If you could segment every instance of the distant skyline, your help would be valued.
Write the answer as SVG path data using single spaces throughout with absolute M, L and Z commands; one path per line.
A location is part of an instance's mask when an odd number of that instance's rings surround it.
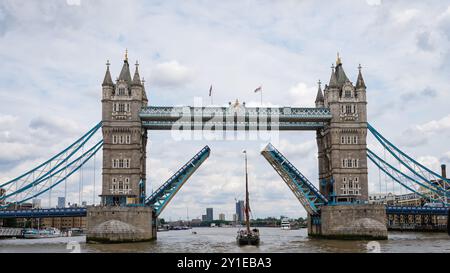
M 108 59 L 113 79 L 118 76 L 126 48 L 132 65 L 138 59 L 141 77 L 145 78 L 148 98 L 151 105 L 193 105 L 196 98 L 210 104 L 209 91 L 212 84 L 215 104 L 226 106 L 237 99 L 250 105 L 260 105 L 260 94 L 253 91 L 262 85 L 264 105 L 313 107 L 319 79 L 327 85 L 332 66 L 339 51 L 346 74 L 355 83 L 359 63 L 367 86 L 369 122 L 394 143 L 427 166 L 439 173 L 441 163 L 450 163 L 450 113 L 448 105 L 450 98 L 450 4 L 443 1 L 392 1 L 370 0 L 316 1 L 178 1 L 54 0 L 42 1 L 2 0 L 0 4 L 0 102 L 0 182 L 16 177 L 60 151 L 101 119 L 101 87 Z M 162 218 L 185 219 L 187 206 L 191 218 L 202 217 L 207 206 L 227 215 L 235 213 L 234 199 L 243 199 L 245 185 L 243 149 L 247 150 L 249 162 L 249 184 L 253 218 L 281 215 L 296 218 L 306 216 L 306 212 L 279 176 L 259 153 L 268 140 L 209 141 L 204 139 L 175 141 L 169 132 L 153 132 L 149 133 L 147 161 L 147 195 L 154 191 L 205 145 L 211 146 L 211 155 L 175 196 L 162 214 Z M 316 134 L 312 132 L 280 132 L 277 147 L 305 176 L 318 185 Z M 97 155 L 95 171 L 96 193 L 93 184 L 94 162 L 84 169 L 85 182 L 80 199 L 78 194 L 78 174 L 69 180 L 66 203 L 77 203 L 85 199 L 89 205 L 100 192 L 101 155 Z M 369 165 L 369 190 L 373 193 L 385 189 L 383 178 L 380 184 L 378 171 Z M 52 204 L 57 205 L 56 198 L 64 193 L 64 189 L 54 189 Z M 368 148 L 382 152 L 370 136 Z M 40 196 L 42 206 L 48 205 L 48 195 Z M 393 190 L 401 192 L 397 185 Z

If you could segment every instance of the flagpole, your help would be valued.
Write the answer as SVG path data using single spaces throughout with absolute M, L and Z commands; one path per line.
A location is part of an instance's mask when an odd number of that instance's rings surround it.
M 262 93 L 263 93 L 262 89 L 260 90 L 261 96 L 260 94 L 261 98 L 261 106 L 262 108 L 263 104 Z

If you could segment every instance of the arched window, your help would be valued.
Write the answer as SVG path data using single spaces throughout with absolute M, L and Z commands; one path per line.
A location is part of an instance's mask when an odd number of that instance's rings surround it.
M 346 105 L 345 108 L 345 113 L 347 114 L 351 114 L 352 112 L 352 105 Z
M 352 168 L 352 161 L 353 160 L 349 159 L 347 161 L 347 166 L 348 168 Z

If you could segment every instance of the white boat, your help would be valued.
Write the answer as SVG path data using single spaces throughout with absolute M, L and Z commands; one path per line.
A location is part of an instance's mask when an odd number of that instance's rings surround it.
M 50 238 L 61 237 L 61 233 L 58 229 L 54 228 L 49 228 L 47 229 L 40 230 L 36 229 L 28 229 L 24 231 L 23 237 L 27 239 L 33 239 Z
M 287 218 L 283 218 L 285 219 L 282 219 L 281 224 L 281 229 L 284 230 L 290 230 L 291 228 L 289 220 Z

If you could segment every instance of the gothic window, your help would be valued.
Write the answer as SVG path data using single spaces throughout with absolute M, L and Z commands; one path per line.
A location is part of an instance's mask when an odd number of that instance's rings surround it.
M 344 96 L 347 98 L 348 98 L 352 97 L 351 90 L 347 90 L 349 89 L 345 90 L 345 92 Z
M 117 188 L 117 180 L 116 178 L 112 178 L 112 185 L 111 190 L 113 194 L 116 190 Z
M 352 168 L 352 161 L 353 160 L 349 159 L 347 161 L 347 166 L 348 168 Z
M 125 189 L 127 190 L 130 188 L 129 183 L 130 185 L 129 181 L 130 183 L 129 178 L 125 178 Z
M 119 181 L 119 190 L 123 190 L 123 181 Z
M 119 159 L 119 168 L 123 168 L 124 166 L 124 160 L 123 159 Z
M 352 112 L 352 105 L 346 105 L 345 108 L 345 113 L 347 114 L 351 114 Z
M 124 168 L 129 168 L 130 166 L 130 159 L 125 159 L 124 162 Z
M 115 103 L 113 103 L 113 111 L 116 112 L 117 112 L 117 104 Z
M 342 161 L 342 167 L 345 168 L 346 166 L 346 161 L 348 160 L 344 159 Z
M 119 112 L 124 112 L 125 110 L 125 104 L 121 103 L 119 103 Z
M 117 135 L 113 135 L 113 144 L 117 144 Z
M 114 158 L 112 161 L 112 168 L 117 168 L 117 162 Z
M 120 135 L 120 139 L 119 143 L 122 144 L 124 143 L 124 136 L 122 135 Z
M 347 144 L 351 144 L 351 136 L 347 136 Z
M 358 144 L 358 136 L 353 136 L 353 144 Z
M 125 88 L 119 88 L 119 93 L 118 91 L 119 95 L 125 95 Z
M 345 137 L 343 136 L 341 136 L 341 144 L 345 144 Z
M 126 105 L 126 112 L 130 112 L 130 105 L 128 102 Z
M 131 142 L 131 135 L 127 134 L 129 135 L 126 135 L 126 144 L 130 144 Z

